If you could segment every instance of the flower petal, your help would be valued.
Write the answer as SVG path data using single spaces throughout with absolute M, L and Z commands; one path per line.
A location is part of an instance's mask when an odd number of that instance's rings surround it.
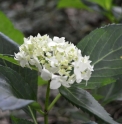
M 41 75 L 42 79 L 46 80 L 50 80 L 51 78 L 51 74 L 47 69 L 43 68 L 41 72 Z
M 59 80 L 62 85 L 66 87 L 70 87 L 69 82 L 67 80 L 67 76 L 60 76 Z
M 74 68 L 74 73 L 76 77 L 76 82 L 79 83 L 83 80 L 82 79 L 81 73 L 78 68 Z
M 61 84 L 58 79 L 59 78 L 54 78 L 56 79 L 52 79 L 52 81 L 50 83 L 50 89 L 58 89 L 61 85 Z

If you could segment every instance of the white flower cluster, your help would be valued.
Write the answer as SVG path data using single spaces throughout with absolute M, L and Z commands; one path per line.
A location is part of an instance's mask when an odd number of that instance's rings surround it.
M 23 67 L 27 67 L 31 68 L 31 66 L 35 66 L 37 67 L 41 77 L 45 80 L 50 80 L 50 88 L 52 89 L 56 89 L 60 87 L 62 85 L 66 87 L 68 87 L 75 82 L 79 83 L 83 80 L 89 80 L 90 76 L 91 78 L 91 73 L 93 70 L 93 66 L 90 65 L 91 61 L 89 60 L 89 56 L 87 56 L 83 57 L 81 54 L 81 50 L 80 50 L 75 46 L 72 43 L 66 42 L 64 37 L 61 38 L 55 37 L 52 39 L 47 35 L 42 36 L 39 34 L 38 33 L 37 37 L 30 36 L 28 39 L 24 38 L 24 42 L 19 48 L 20 52 L 16 53 L 18 54 L 15 53 L 15 59 L 21 63 L 19 64 Z

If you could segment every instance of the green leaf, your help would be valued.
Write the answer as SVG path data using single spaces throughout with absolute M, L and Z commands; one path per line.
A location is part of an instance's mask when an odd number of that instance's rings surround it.
M 8 82 L 11 87 L 11 89 L 15 96 L 19 98 L 30 99 L 34 100 L 33 96 L 34 92 L 34 91 L 28 83 L 26 82 L 25 81 L 23 77 L 15 71 L 8 67 L 7 67 L 0 65 L 0 73 L 9 80 L 8 81 Z
M 105 9 L 107 10 L 111 10 L 112 6 L 112 1 L 114 0 L 89 0 L 87 1 L 95 3 L 99 5 Z
M 90 61 L 91 59 L 93 66 L 94 64 L 94 70 L 93 74 L 92 74 L 87 86 L 86 85 L 86 89 L 88 87 L 89 89 L 89 84 L 93 86 L 96 82 L 101 83 L 104 85 L 103 82 L 104 80 L 105 84 L 111 83 L 108 81 L 109 82 L 105 82 L 110 79 L 111 80 L 113 80 L 112 82 L 116 82 L 114 80 L 118 80 L 119 77 L 121 77 L 122 71 L 122 41 L 121 43 L 122 35 L 122 25 L 119 25 L 113 24 L 95 30 L 85 37 L 82 41 L 78 43 L 77 47 L 82 50 L 82 55 L 85 56 L 85 55 L 90 56 Z M 85 81 L 84 81 L 80 83 L 82 84 L 77 85 L 80 87 L 84 87 L 85 85 Z
M 68 109 L 68 113 L 71 113 L 67 116 L 74 119 L 75 120 L 79 120 L 85 123 L 85 122 L 89 122 L 90 118 L 88 114 L 89 113 L 85 113 L 82 111 L 76 110 L 78 111 L 74 110 L 70 109 L 69 111 Z M 67 112 L 67 109 L 69 108 L 65 109 L 65 112 Z
M 11 69 L 3 66 L 0 66 L 0 73 L 1 71 L 3 75 L 6 76 L 9 81 L 8 83 L 10 83 L 11 89 L 13 92 L 14 96 L 19 97 L 17 98 L 28 99 L 34 99 L 35 101 L 36 97 L 36 94 L 35 94 L 33 89 L 31 88 L 30 84 L 29 84 L 26 82 L 25 81 L 23 77 L 22 77 L 17 73 Z M 35 109 L 39 109 L 39 108 L 41 109 L 37 103 L 35 104 L 36 103 L 32 104 L 31 103 L 30 107 Z M 29 115 L 30 115 L 28 111 L 28 109 L 24 108 L 23 108 L 25 112 Z M 18 104 L 19 106 L 19 103 Z
M 38 86 L 41 86 L 48 83 L 49 82 L 44 80 L 40 77 L 38 77 Z
M 18 65 L 20 64 L 15 60 L 13 55 L 1 54 L 0 53 L 0 58 L 4 61 L 5 60 L 13 64 Z
M 20 66 L 20 64 L 18 63 L 19 62 L 14 59 L 14 55 L 6 54 L 0 54 L 0 58 L 4 61 L 6 61 L 12 63 L 12 64 Z M 38 71 L 38 69 L 36 68 L 37 67 L 31 66 L 32 69 L 36 71 Z M 46 82 L 42 80 L 42 82 L 46 83 Z M 41 80 L 40 79 L 40 81 L 41 81 Z
M 6 61 L 3 61 L 3 59 L 0 59 L 0 64 L 4 66 L 10 67 L 11 69 L 12 70 L 13 70 L 19 73 L 20 76 L 22 76 L 24 81 L 22 81 L 28 83 L 26 84 L 21 85 L 21 82 L 20 84 L 17 84 L 17 86 L 19 86 L 20 85 L 22 87 L 23 85 L 27 85 L 26 87 L 29 89 L 30 88 L 29 94 L 31 94 L 31 99 L 36 100 L 37 88 L 37 82 L 38 76 L 37 71 L 34 71 L 27 68 L 23 68 L 14 64 L 10 63 Z M 16 54 L 19 50 L 19 48 L 18 44 L 17 44 L 6 36 L 4 34 L 0 33 L 0 54 L 2 54 L 13 55 L 13 57 L 15 52 Z M 21 89 L 21 93 L 22 92 L 24 91 L 22 90 L 23 88 Z M 19 88 L 19 89 L 16 90 L 20 90 L 20 86 Z M 15 84 L 16 86 L 16 82 Z M 30 87 L 27 87 L 28 86 Z M 25 95 L 26 97 L 26 94 Z
M 31 103 L 29 106 L 32 108 L 37 110 L 38 108 L 38 110 L 42 109 L 42 108 L 39 103 L 35 102 Z
M 104 106 L 105 105 L 114 100 L 122 100 L 122 77 L 120 77 L 119 80 L 118 79 L 116 83 L 110 84 L 106 86 L 99 88 L 96 93 L 99 95 L 103 96 L 102 100 L 101 98 L 101 102 Z
M 14 116 L 11 116 L 12 124 L 35 124 L 33 122 L 23 119 L 18 118 Z
M 12 40 L 8 37 L 2 33 L 0 31 L 0 53 L 3 54 L 7 54 L 14 55 L 14 53 L 19 51 L 19 45 Z
M 5 60 L 13 64 L 18 65 L 19 65 L 18 61 L 15 60 L 13 55 L 8 55 L 10 54 L 6 55 L 8 54 L 0 54 L 0 57 L 4 62 Z M 38 78 L 38 86 L 41 86 L 48 83 L 48 81 L 43 80 L 39 75 Z M 31 67 L 32 69 L 37 71 L 37 68 L 33 67 Z
M 11 81 L 8 75 L 7 77 L 5 71 L 7 72 L 11 71 L 8 69 L 10 68 L 4 67 L 4 70 L 3 68 L 1 72 L 1 67 L 3 66 L 0 66 L 0 109 L 3 110 L 12 110 L 19 109 L 26 106 L 31 103 L 35 101 L 32 100 L 20 99 L 16 97 L 15 96 L 12 92 L 12 86 L 11 88 L 12 84 L 11 86 L 12 83 L 12 79 Z M 21 80 L 21 79 L 20 77 L 16 75 L 13 75 L 13 77 L 12 77 L 15 83 L 17 80 L 14 80 L 15 79 Z M 13 92 L 17 94 L 18 90 L 17 92 L 15 88 Z M 14 77 L 16 76 L 16 78 Z M 11 72 L 12 74 L 12 71 Z M 11 74 L 10 75 L 11 77 Z
M 6 35 L 19 44 L 22 44 L 23 42 L 23 38 L 24 36 L 19 30 L 15 29 L 12 23 L 6 16 L 3 12 L 0 11 L 0 25 L 1 23 L 0 28 L 0 32 L 4 33 Z
M 10 67 L 12 71 L 17 72 L 15 73 L 19 73 L 17 74 L 22 77 L 22 80 L 18 81 L 20 80 L 16 80 L 14 81 L 13 79 L 13 86 L 15 87 L 16 91 L 18 91 L 22 94 L 23 94 L 24 98 L 27 99 L 35 100 L 36 102 L 37 98 L 37 86 L 38 72 L 33 70 L 31 70 L 27 68 L 23 68 L 14 64 L 4 60 L 5 59 L 0 59 L 0 64 L 4 66 L 3 68 L 3 70 L 5 66 L 8 67 Z M 0 54 L 9 55 L 15 56 L 14 55 L 15 52 L 16 54 L 19 50 L 19 47 L 17 43 L 16 43 L 6 36 L 4 34 L 0 33 Z M 11 70 L 8 74 L 7 72 L 8 76 L 10 75 L 14 75 L 14 73 L 11 74 Z M 22 98 L 22 95 L 19 94 L 17 96 L 18 98 Z M 3 71 L 2 69 L 1 72 Z M 5 75 L 6 77 L 6 74 Z M 15 82 L 16 81 L 18 82 Z
M 72 86 L 79 86 L 83 88 L 84 89 L 97 89 L 97 88 L 105 86 L 112 83 L 116 82 L 117 81 L 113 78 L 91 78 L 88 82 L 87 86 L 85 81 L 81 82 L 81 84 L 74 83 Z
M 15 56 L 11 55 L 7 54 L 9 55 L 6 54 L 0 54 L 0 58 L 4 61 L 5 60 L 13 64 L 18 65 L 19 65 L 18 61 L 16 61 L 13 57 Z M 43 80 L 39 75 L 38 80 L 38 86 L 41 86 L 48 83 L 48 81 Z M 33 67 L 32 68 L 33 70 L 37 70 L 37 68 Z
M 59 0 L 58 7 L 59 8 L 68 8 L 66 7 L 78 8 L 79 9 L 80 8 L 90 10 L 90 8 L 89 8 L 82 2 L 80 1 L 82 0 Z
M 74 86 L 74 87 L 67 88 L 62 86 L 63 87 L 59 88 L 59 90 L 61 94 L 62 95 L 69 101 L 74 105 L 79 108 L 93 114 L 97 117 L 101 119 L 107 123 L 112 124 L 118 124 L 118 123 L 114 121 L 104 109 L 92 96 L 93 95 L 89 95 L 91 94 L 81 88 L 77 87 Z
M 13 58 L 15 56 L 11 55 L 8 54 L 9 55 L 5 54 L 0 54 L 0 58 L 2 59 L 5 64 L 6 65 L 7 65 L 5 61 L 6 59 L 6 61 L 11 63 L 14 64 L 14 66 L 15 68 L 15 65 L 18 65 L 20 64 Z M 47 81 L 42 80 L 41 77 L 38 77 L 38 84 L 39 86 L 43 85 L 47 83 Z M 35 107 L 33 105 L 35 104 L 31 105 L 31 107 L 35 109 L 36 108 L 37 108 L 37 103 Z M 37 68 L 33 67 L 32 68 L 32 69 L 37 71 Z M 35 96 L 34 97 L 35 101 L 36 99 L 36 94 L 34 93 Z M 39 108 L 41 109 L 39 106 L 38 107 Z M 20 66 L 19 68 L 21 68 Z M 35 83 L 34 81 L 33 83 Z M 33 72 L 34 72 L 34 71 L 33 70 Z M 29 73 L 30 73 L 30 72 L 29 71 Z M 37 75 L 37 72 L 36 73 Z M 32 78 L 32 77 L 31 76 L 31 78 Z M 37 78 L 37 77 L 36 76 L 36 78 Z
M 95 93 L 93 92 L 94 90 L 93 91 L 92 89 L 91 93 L 93 97 L 97 100 L 100 100 L 104 98 L 104 96 L 100 95 L 99 96 L 96 92 Z M 95 90 L 95 91 L 96 91 L 96 88 Z

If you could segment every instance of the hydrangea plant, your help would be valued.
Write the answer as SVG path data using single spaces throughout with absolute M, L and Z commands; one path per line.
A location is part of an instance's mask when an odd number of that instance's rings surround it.
M 101 105 L 95 99 L 86 89 L 93 89 L 104 86 L 108 84 L 113 83 L 120 81 L 121 83 L 122 65 L 122 41 L 121 43 L 122 35 L 122 25 L 109 25 L 104 27 L 97 29 L 84 38 L 80 43 L 76 46 L 70 42 L 66 41 L 64 37 L 60 38 L 55 36 L 52 40 L 48 35 L 41 36 L 39 33 L 36 37 L 31 36 L 28 38 L 24 38 L 24 43 L 20 46 L 2 33 L 0 33 L 0 101 L 0 109 L 5 110 L 13 110 L 22 108 L 27 114 L 32 116 L 33 122 L 27 120 L 19 119 L 13 116 L 11 118 L 14 123 L 33 124 L 37 124 L 36 116 L 34 111 L 38 111 L 44 118 L 44 123 L 48 124 L 48 114 L 58 100 L 62 95 L 66 100 L 82 110 L 94 115 L 95 117 L 99 118 L 98 123 L 100 124 L 104 123 L 113 124 L 118 124 L 118 122 L 114 121 Z M 47 81 L 47 87 L 45 101 L 45 105 L 43 109 L 37 101 L 37 78 L 42 79 Z M 60 91 L 50 104 L 49 99 L 50 89 L 56 89 Z M 95 124 L 95 122 L 90 121 L 89 124 Z

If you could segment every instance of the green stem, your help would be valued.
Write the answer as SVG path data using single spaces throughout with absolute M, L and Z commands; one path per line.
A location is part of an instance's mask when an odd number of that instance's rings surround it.
M 54 105 L 58 100 L 61 96 L 61 94 L 59 93 L 52 102 L 49 106 L 48 109 L 48 111 L 51 110 Z
M 45 113 L 44 120 L 44 124 L 48 124 L 48 117 Z
M 48 107 L 49 99 L 50 87 L 50 81 L 48 81 L 46 94 L 45 107 L 45 111 L 44 120 L 44 124 L 48 124 Z
M 44 116 L 46 114 L 41 110 L 37 110 L 40 114 Z
M 29 105 L 28 107 L 30 112 L 34 122 L 34 124 L 39 124 L 37 122 L 31 109 Z

